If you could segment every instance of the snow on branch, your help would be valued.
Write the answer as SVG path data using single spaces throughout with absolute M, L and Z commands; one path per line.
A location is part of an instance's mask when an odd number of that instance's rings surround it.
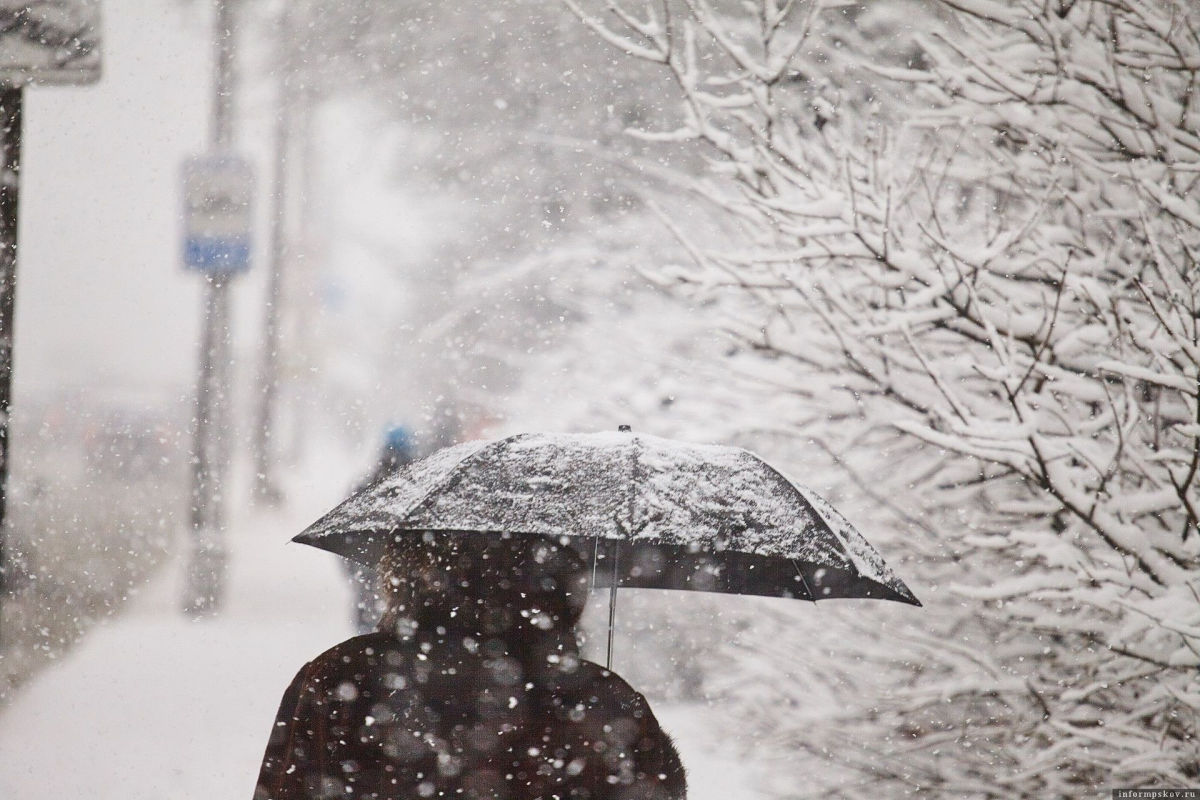
M 902 432 L 911 449 L 904 467 L 927 512 L 960 521 L 945 530 L 947 556 L 933 568 L 971 601 L 949 627 L 988 633 L 987 647 L 1003 671 L 1027 676 L 1009 686 L 966 682 L 952 704 L 963 716 L 931 721 L 924 705 L 898 698 L 890 721 L 913 745 L 902 767 L 876 753 L 863 769 L 899 791 L 914 775 L 945 797 L 984 786 L 1007 796 L 1069 796 L 1082 788 L 1162 780 L 1187 786 L 1196 762 L 1194 708 L 1200 707 L 1200 689 L 1176 665 L 1197 662 L 1200 592 L 1189 577 L 1200 569 L 1200 203 L 1195 165 L 1200 149 L 1200 8 L 1188 1 L 940 0 L 952 23 L 922 16 L 917 35 L 902 33 L 920 6 L 885 0 L 842 15 L 817 3 L 727 3 L 681 0 L 672 24 L 688 41 L 654 53 L 674 81 L 687 114 L 682 128 L 647 137 L 705 149 L 709 198 L 739 224 L 745 239 L 712 248 L 681 224 L 672 227 L 694 256 L 693 265 L 661 270 L 665 285 L 687 287 L 726 311 L 738 338 L 771 362 L 785 364 L 827 415 Z M 969 736 L 983 704 L 987 746 L 977 754 L 945 755 L 938 730 Z M 949 660 L 898 674 L 952 681 L 963 667 Z M 622 20 L 630 35 L 659 35 L 642 17 Z M 975 580 L 990 569 L 1006 573 L 1006 580 Z

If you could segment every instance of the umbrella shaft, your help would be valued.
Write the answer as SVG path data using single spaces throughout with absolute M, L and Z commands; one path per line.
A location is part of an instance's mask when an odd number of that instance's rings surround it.
M 611 669 L 612 665 L 613 642 L 615 627 L 616 599 L 618 580 L 618 562 L 619 542 L 614 541 L 612 556 L 612 567 L 610 592 L 608 635 L 606 669 Z

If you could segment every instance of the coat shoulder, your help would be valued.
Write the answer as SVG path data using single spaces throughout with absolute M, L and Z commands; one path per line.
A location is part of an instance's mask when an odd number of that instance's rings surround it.
M 379 631 L 358 635 L 332 646 L 320 654 L 309 663 L 316 664 L 328 664 L 342 662 L 345 657 L 354 657 L 368 654 L 372 651 L 380 650 L 395 646 L 397 642 L 394 638 L 387 634 Z
M 371 669 L 376 660 L 397 647 L 399 643 L 393 638 L 378 631 L 353 637 L 329 648 L 311 660 L 300 669 L 293 680 L 293 685 L 327 684 L 336 679 L 341 680 L 356 673 Z
M 634 688 L 616 672 L 589 661 L 581 660 L 577 668 L 566 682 L 568 686 L 572 684 L 591 690 L 611 702 L 630 710 L 644 708 L 648 713 L 649 705 L 644 696 Z

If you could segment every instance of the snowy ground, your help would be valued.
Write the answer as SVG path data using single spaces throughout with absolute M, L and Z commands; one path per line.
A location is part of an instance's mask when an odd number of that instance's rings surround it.
M 236 524 L 231 539 L 230 579 L 224 612 L 215 619 L 191 622 L 179 613 L 181 564 L 173 564 L 135 598 L 123 614 L 96 629 L 62 661 L 22 689 L 0 716 L 0 799 L 21 800 L 50 797 L 101 800 L 163 800 L 249 797 L 280 694 L 296 670 L 309 658 L 349 635 L 349 591 L 334 559 L 316 550 L 284 543 L 314 517 L 308 514 L 246 515 Z M 715 709 L 688 706 L 656 708 L 664 725 L 676 739 L 689 771 L 690 797 L 754 800 L 747 769 L 721 748 L 722 727 Z

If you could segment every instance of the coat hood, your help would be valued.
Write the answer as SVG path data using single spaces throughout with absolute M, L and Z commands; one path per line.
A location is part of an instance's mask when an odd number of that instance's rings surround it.
M 578 657 L 575 630 L 588 596 L 587 564 L 573 548 L 548 537 L 494 533 L 398 531 L 381 564 L 381 591 L 387 606 L 379 627 L 400 637 L 416 636 L 424 640 L 468 641 L 474 646 L 527 661 L 556 663 Z

